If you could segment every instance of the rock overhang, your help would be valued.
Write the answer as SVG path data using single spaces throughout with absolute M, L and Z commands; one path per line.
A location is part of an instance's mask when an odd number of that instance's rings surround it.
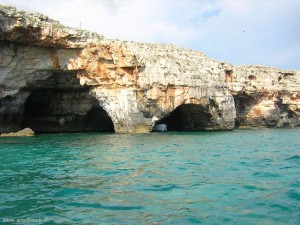
M 20 99 L 12 104 L 18 105 L 18 110 L 22 112 L 24 104 L 30 93 L 25 94 L 24 90 L 41 80 L 45 80 L 54 73 L 58 71 L 72 71 L 76 74 L 79 84 L 90 89 L 90 94 L 96 98 L 99 105 L 111 116 L 116 132 L 138 132 L 151 131 L 153 124 L 153 118 L 163 119 L 179 106 L 187 104 L 199 105 L 209 113 L 216 130 L 232 130 L 236 124 L 249 127 L 270 126 L 280 126 L 285 123 L 294 126 L 299 126 L 299 71 L 285 71 L 273 68 L 258 66 L 234 66 L 230 64 L 210 59 L 200 52 L 171 45 L 167 45 L 111 40 L 104 39 L 101 35 L 72 28 L 65 27 L 43 15 L 20 12 L 12 8 L 2 8 L 0 12 L 1 30 L 0 38 L 2 47 L 0 61 L 0 86 L 1 102 L 7 95 Z M 0 113 L 7 110 L 0 106 Z M 261 103 L 265 101 L 273 101 L 268 104 Z M 275 111 L 277 116 L 272 115 Z

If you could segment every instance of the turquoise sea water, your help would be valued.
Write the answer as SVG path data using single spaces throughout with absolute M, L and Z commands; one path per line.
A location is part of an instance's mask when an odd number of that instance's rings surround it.
M 0 138 L 0 223 L 12 224 L 19 220 L 20 224 L 82 224 L 114 224 L 118 225 L 145 224 L 235 224 L 300 224 L 300 129 L 267 129 L 263 130 L 238 130 L 231 132 L 167 133 L 135 134 L 76 134 L 44 135 L 20 138 Z

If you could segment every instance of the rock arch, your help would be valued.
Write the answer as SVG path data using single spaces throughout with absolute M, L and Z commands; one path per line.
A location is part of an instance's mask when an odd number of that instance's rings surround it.
M 151 118 L 153 127 L 156 124 L 165 123 L 169 126 L 168 130 L 187 130 L 191 131 L 210 130 L 231 130 L 234 126 L 235 111 L 234 108 L 234 100 L 228 91 L 224 88 L 217 90 L 211 90 L 205 87 L 168 86 L 159 88 L 155 87 L 149 89 L 145 92 L 141 92 L 140 96 L 137 97 L 140 103 L 139 108 L 143 113 L 144 117 Z
M 29 127 L 37 133 L 52 133 L 75 132 L 114 132 L 114 127 L 113 123 L 107 112 L 100 105 L 98 101 L 91 93 L 89 87 L 84 87 L 80 85 L 75 72 L 68 72 L 56 71 L 48 78 L 42 81 L 36 82 L 33 86 L 27 87 L 27 91 L 30 92 L 29 96 L 24 104 L 21 124 L 22 128 Z
M 151 117 L 145 117 L 143 113 L 140 109 L 137 100 L 137 94 L 135 90 L 128 88 L 112 89 L 100 87 L 96 87 L 92 89 L 92 91 L 102 107 L 105 109 L 110 116 L 114 124 L 115 132 L 122 133 L 128 133 L 126 132 L 134 133 L 147 132 L 151 131 Z
M 212 127 L 214 124 L 212 119 L 213 115 L 209 112 L 209 108 L 206 106 L 204 106 L 196 104 L 182 104 L 175 108 L 172 112 L 168 114 L 160 120 L 156 121 L 155 125 L 162 124 L 166 124 L 167 126 L 168 131 L 200 131 L 212 129 Z

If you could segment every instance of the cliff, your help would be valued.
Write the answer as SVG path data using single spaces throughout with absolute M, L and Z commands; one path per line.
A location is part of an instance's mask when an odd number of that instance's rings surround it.
M 35 14 L 0 5 L 0 133 L 19 130 L 25 127 L 31 127 L 36 133 L 51 132 L 113 131 L 120 132 L 141 132 L 150 131 L 155 123 L 167 123 L 169 130 L 230 130 L 236 127 L 273 127 L 300 126 L 300 71 L 285 71 L 278 69 L 260 66 L 236 66 L 210 59 L 202 53 L 172 45 L 167 45 L 109 40 L 100 35 L 90 32 L 66 27 L 42 14 Z

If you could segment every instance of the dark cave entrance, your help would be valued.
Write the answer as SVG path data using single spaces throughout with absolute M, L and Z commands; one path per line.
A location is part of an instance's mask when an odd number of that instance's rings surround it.
M 190 104 L 184 104 L 177 107 L 169 114 L 165 117 L 155 123 L 156 125 L 161 124 L 166 124 L 167 126 L 167 130 L 170 131 L 202 131 L 206 130 L 210 127 L 211 123 L 211 119 L 212 115 L 211 114 L 207 112 L 207 107 L 201 106 L 202 105 Z
M 30 92 L 31 92 L 24 105 L 24 109 L 22 119 L 22 128 L 29 127 L 39 134 L 44 133 L 63 133 L 86 132 L 114 132 L 114 125 L 108 113 L 100 106 L 98 101 L 90 93 L 90 89 L 87 87 L 83 87 L 80 85 L 75 73 L 59 73 L 55 72 L 51 77 L 32 86 Z

